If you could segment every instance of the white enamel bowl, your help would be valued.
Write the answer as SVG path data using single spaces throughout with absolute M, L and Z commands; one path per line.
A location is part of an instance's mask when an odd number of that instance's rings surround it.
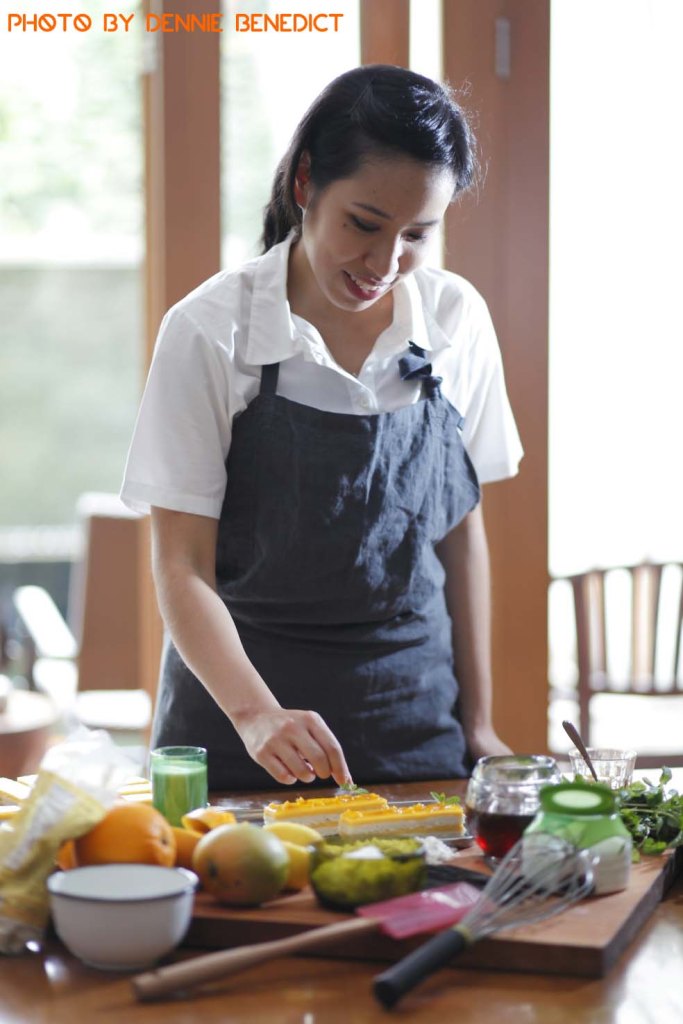
M 47 880 L 52 915 L 57 934 L 71 952 L 88 965 L 111 970 L 139 969 L 153 964 L 182 940 L 189 926 L 198 879 L 195 874 L 185 869 L 141 864 L 111 864 L 77 868 L 51 875 Z

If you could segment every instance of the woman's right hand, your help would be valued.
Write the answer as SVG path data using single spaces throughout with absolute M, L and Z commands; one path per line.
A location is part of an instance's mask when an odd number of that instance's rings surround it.
M 154 575 L 161 611 L 172 638 L 182 658 L 234 725 L 250 756 L 280 783 L 311 782 L 317 777 L 325 779 L 332 776 L 339 786 L 351 779 L 340 744 L 321 717 L 313 711 L 283 709 L 247 657 L 232 617 L 216 591 L 215 570 L 218 523 L 216 519 L 154 507 L 152 512 L 153 560 Z
M 310 710 L 295 710 L 278 708 L 232 714 L 231 719 L 250 756 L 280 783 L 311 782 L 317 777 L 323 779 L 331 777 L 341 786 L 351 778 L 340 744 L 319 714 Z

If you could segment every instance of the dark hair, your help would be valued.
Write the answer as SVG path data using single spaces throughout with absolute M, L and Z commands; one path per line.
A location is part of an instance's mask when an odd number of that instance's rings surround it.
M 451 169 L 455 182 L 454 197 L 473 183 L 477 167 L 474 136 L 466 115 L 446 87 L 412 71 L 389 65 L 366 65 L 347 72 L 334 79 L 313 102 L 296 129 L 288 149 L 276 170 L 269 204 L 265 208 L 262 241 L 264 252 L 287 237 L 291 229 L 301 225 L 301 212 L 294 199 L 294 182 L 302 153 L 306 150 L 310 156 L 310 182 L 319 191 L 334 182 L 352 176 L 368 156 L 387 151 Z

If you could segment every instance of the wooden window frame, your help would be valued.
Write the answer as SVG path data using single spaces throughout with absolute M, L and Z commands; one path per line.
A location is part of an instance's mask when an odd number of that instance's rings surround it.
M 484 506 L 492 568 L 494 716 L 500 734 L 514 750 L 539 752 L 547 749 L 548 661 L 548 301 L 549 279 L 549 80 L 550 0 L 444 0 L 444 77 L 455 87 L 468 83 L 467 105 L 475 111 L 485 179 L 477 192 L 455 205 L 446 218 L 446 266 L 466 277 L 481 291 L 491 310 L 503 355 L 508 390 L 525 451 L 518 477 L 484 489 Z M 505 73 L 506 53 L 495 52 L 510 32 L 509 75 L 496 73 L 496 62 Z

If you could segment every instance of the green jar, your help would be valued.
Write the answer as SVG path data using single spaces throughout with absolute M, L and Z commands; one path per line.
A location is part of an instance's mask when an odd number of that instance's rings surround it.
M 526 829 L 523 836 L 525 863 L 530 866 L 544 855 L 544 847 L 550 847 L 549 836 L 563 840 L 578 849 L 587 849 L 597 856 L 594 871 L 596 894 L 604 894 L 626 889 L 630 874 L 632 843 L 631 837 L 618 812 L 615 794 L 607 786 L 577 782 L 568 782 L 542 788 L 540 792 L 540 810 L 534 820 Z

